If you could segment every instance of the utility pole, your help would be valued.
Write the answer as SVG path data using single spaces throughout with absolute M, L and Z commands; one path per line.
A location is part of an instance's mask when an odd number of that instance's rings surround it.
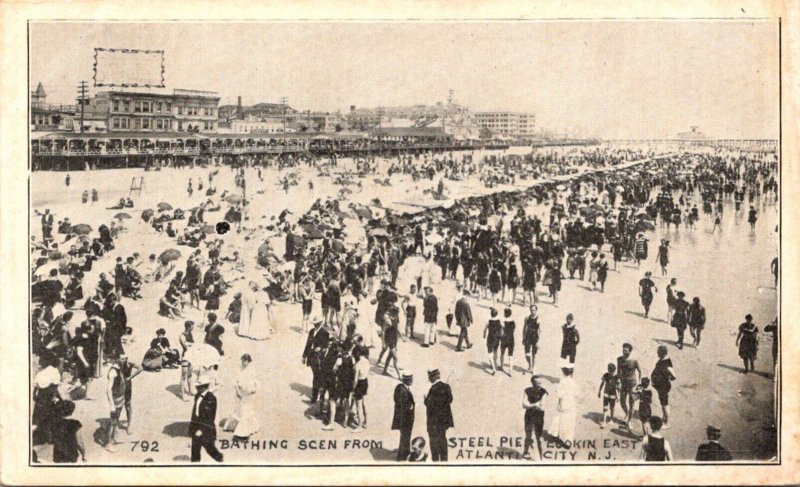
M 383 144 L 382 123 L 382 119 L 384 114 L 384 110 L 382 108 L 378 108 L 377 112 L 378 114 L 378 134 L 379 150 L 379 154 L 383 154 Z
M 280 99 L 282 106 L 283 118 L 282 116 L 283 130 L 284 135 L 286 132 L 286 115 L 288 107 L 288 97 L 284 96 Z
M 80 132 L 83 133 L 84 131 L 84 106 L 86 102 L 87 96 L 86 98 L 88 85 L 86 81 L 80 81 L 78 88 L 78 96 L 77 101 L 80 108 Z

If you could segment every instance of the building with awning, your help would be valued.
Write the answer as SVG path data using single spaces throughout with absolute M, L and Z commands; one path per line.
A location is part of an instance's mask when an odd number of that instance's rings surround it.
M 410 146 L 413 148 L 426 148 L 441 145 L 453 144 L 454 140 L 453 136 L 438 128 L 418 127 L 411 127 L 407 128 L 380 128 L 369 131 L 369 136 L 372 141 L 377 143 L 384 148 L 393 148 L 403 146 Z

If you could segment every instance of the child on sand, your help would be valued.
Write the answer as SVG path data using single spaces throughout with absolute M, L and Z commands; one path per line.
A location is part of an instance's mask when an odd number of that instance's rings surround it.
M 650 388 L 650 379 L 647 377 L 643 377 L 640 384 L 634 389 L 634 397 L 639 399 L 639 418 L 642 424 L 643 437 L 648 435 L 649 420 L 652 416 L 651 411 L 653 392 Z
M 599 428 L 604 428 L 606 424 L 611 422 L 614 418 L 614 411 L 617 398 L 617 391 L 619 387 L 619 378 L 616 373 L 616 367 L 613 363 L 609 363 L 607 367 L 607 373 L 603 374 L 598 392 L 598 398 L 603 396 L 603 418 Z

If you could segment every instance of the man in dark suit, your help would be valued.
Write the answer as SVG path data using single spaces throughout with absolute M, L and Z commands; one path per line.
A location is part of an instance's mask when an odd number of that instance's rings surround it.
M 122 342 L 122 337 L 126 334 L 127 324 L 127 316 L 125 308 L 120 302 L 116 294 L 110 293 L 107 298 L 103 314 L 107 324 L 106 326 L 105 341 L 106 352 L 110 355 L 117 356 L 123 351 Z
M 462 347 L 462 341 L 466 342 L 466 348 L 468 349 L 472 347 L 468 335 L 468 328 L 473 323 L 473 319 L 468 299 L 470 292 L 468 289 L 463 289 L 463 296 L 456 302 L 455 309 L 455 319 L 457 324 L 460 328 L 460 332 L 457 344 L 456 351 L 459 352 L 464 350 Z
M 454 427 L 451 405 L 453 397 L 450 386 L 440 380 L 440 373 L 438 369 L 428 371 L 429 380 L 432 384 L 424 400 L 427 414 L 427 430 L 429 435 L 431 456 L 433 462 L 447 461 L 448 457 L 446 432 L 448 428 Z
M 721 435 L 721 430 L 713 425 L 708 425 L 706 430 L 708 441 L 700 445 L 699 446 L 696 455 L 696 461 L 711 462 L 715 462 L 732 461 L 732 457 L 729 451 L 722 446 L 718 441 Z
M 319 356 L 327 347 L 330 337 L 328 329 L 323 326 L 324 319 L 316 316 L 313 320 L 313 327 L 309 332 L 304 350 L 302 356 L 303 363 L 311 368 L 313 376 L 312 383 L 312 394 L 310 400 L 312 404 L 316 403 L 320 390 L 321 382 Z
M 43 286 L 44 289 L 42 295 L 42 305 L 47 308 L 52 308 L 57 302 L 63 302 L 63 294 L 64 286 L 58 278 L 59 272 L 57 269 L 51 269 L 48 280 L 42 281 L 47 284 Z
M 201 447 L 217 462 L 223 462 L 223 455 L 217 448 L 215 444 L 216 438 L 216 429 L 215 422 L 217 407 L 217 400 L 214 394 L 208 390 L 209 386 L 209 380 L 207 376 L 200 376 L 196 383 L 197 392 L 192 412 L 190 425 L 191 443 L 191 462 L 200 462 Z
M 407 461 L 411 451 L 410 448 L 411 437 L 415 418 L 415 403 L 413 395 L 409 388 L 413 382 L 413 374 L 404 371 L 401 375 L 402 383 L 397 385 L 394 391 L 394 414 L 391 428 L 394 430 L 400 430 L 400 441 L 398 450 L 397 461 Z

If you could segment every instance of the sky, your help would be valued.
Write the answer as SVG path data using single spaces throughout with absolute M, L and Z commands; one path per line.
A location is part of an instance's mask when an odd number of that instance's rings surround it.
M 605 138 L 670 138 L 696 124 L 700 131 L 717 138 L 777 138 L 779 118 L 778 26 L 776 21 L 553 21 L 549 22 L 367 23 L 362 22 L 300 23 L 30 23 L 30 82 L 32 91 L 41 80 L 51 103 L 73 103 L 79 80 L 92 81 L 94 47 L 165 50 L 166 87 L 218 91 L 222 104 L 234 103 L 239 95 L 245 104 L 280 101 L 285 95 L 294 109 L 346 112 L 351 105 L 362 107 L 425 104 L 445 101 L 451 88 L 456 102 L 476 111 L 487 110 L 534 112 L 538 125 L 550 131 L 576 131 Z

